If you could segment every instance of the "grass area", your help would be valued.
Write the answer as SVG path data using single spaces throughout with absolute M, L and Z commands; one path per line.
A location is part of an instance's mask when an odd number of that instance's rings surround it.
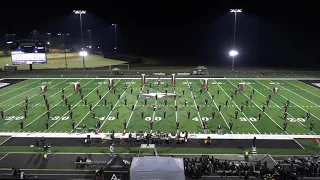
M 235 148 L 177 148 L 171 147 L 169 148 L 157 147 L 157 151 L 160 155 L 163 154 L 243 154 L 243 149 Z M 54 146 L 50 149 L 52 153 L 109 153 L 109 148 L 107 147 L 68 147 Z M 295 149 L 261 149 L 257 148 L 258 154 L 284 155 L 314 155 L 317 149 L 311 148 L 306 148 L 305 150 Z M 43 148 L 32 148 L 23 146 L 18 148 L 15 146 L 0 146 L 0 152 L 43 152 Z M 139 154 L 139 148 L 116 147 L 116 153 L 128 153 Z M 145 149 L 142 153 L 148 153 Z M 152 153 L 150 150 L 150 154 Z
M 176 132 L 176 122 L 180 122 L 179 129 L 197 133 L 203 133 L 203 127 L 202 120 L 207 122 L 210 132 L 215 133 L 218 125 L 222 126 L 225 133 L 254 134 L 308 134 L 312 135 L 320 133 L 317 123 L 320 116 L 320 98 L 320 90 L 298 81 L 292 80 L 288 81 L 248 80 L 244 81 L 238 80 L 209 80 L 209 91 L 200 92 L 202 84 L 202 79 L 176 80 L 176 91 L 172 86 L 166 87 L 166 83 L 170 84 L 170 79 L 162 79 L 160 87 L 156 86 L 157 80 L 149 80 L 143 90 L 140 89 L 140 79 L 115 79 L 115 92 L 107 88 L 109 80 L 93 79 L 86 79 L 80 80 L 84 96 L 88 101 L 87 105 L 81 100 L 79 92 L 73 92 L 73 82 L 78 80 L 71 79 L 35 80 L 27 80 L 7 87 L 0 90 L 0 107 L 4 110 L 5 118 L 0 123 L 0 131 L 30 132 L 77 132 L 71 128 L 71 120 L 68 113 L 68 109 L 61 97 L 61 89 L 65 88 L 65 94 L 73 109 L 73 119 L 78 129 L 84 124 L 92 129 L 99 121 L 101 125 L 100 132 L 107 132 L 113 129 L 117 132 L 122 132 L 124 119 L 127 123 L 128 131 L 134 132 L 140 129 L 148 133 L 150 120 L 154 121 L 154 130 L 159 130 L 163 132 Z M 45 83 L 48 87 L 46 94 L 50 107 L 51 116 L 48 120 L 46 113 L 46 107 L 42 96 L 39 92 L 40 86 Z M 289 97 L 290 101 L 287 120 L 288 124 L 287 130 L 283 131 L 283 121 L 284 105 Z M 244 112 L 240 112 L 236 120 L 234 116 L 235 112 L 250 96 L 252 89 L 256 89 L 252 99 L 244 108 Z M 273 98 L 263 114 L 262 119 L 258 121 L 258 115 L 270 94 Z M 237 93 L 232 101 L 230 98 L 239 83 L 245 83 L 245 91 Z M 25 97 L 29 98 L 27 118 L 24 119 L 24 101 Z M 96 116 L 95 119 L 87 106 L 91 103 Z M 309 125 L 313 119 L 316 127 L 310 132 Z M 274 93 L 269 90 L 275 87 L 279 87 L 279 93 Z M 171 96 L 167 96 L 167 105 L 165 105 L 165 88 Z M 19 122 L 22 118 L 24 122 L 24 129 L 20 129 Z M 305 119 L 308 110 L 312 112 L 309 120 Z M 228 124 L 233 120 L 233 128 L 230 132 Z M 100 101 L 96 91 L 97 87 L 102 97 Z M 49 130 L 44 126 L 47 119 L 49 124 Z M 217 113 L 215 119 L 211 115 L 213 111 Z M 196 110 L 195 104 L 199 104 L 200 111 Z M 174 99 L 172 94 L 177 94 L 178 98 Z M 175 104 L 178 104 L 178 111 L 175 111 Z M 193 87 L 193 91 L 189 91 L 189 85 Z M 158 93 L 158 101 L 153 97 Z M 221 113 L 216 109 L 221 105 Z M 208 106 L 204 103 L 208 97 Z M 153 111 L 153 105 L 156 105 L 156 111 Z M 190 119 L 186 116 L 190 110 Z M 144 117 L 140 117 L 143 109 Z M 142 94 L 138 100 L 137 94 Z M 135 104 L 135 110 L 130 109 Z M 123 100 L 127 98 L 127 105 Z M 210 99 L 213 94 L 215 99 Z M 229 103 L 225 105 L 227 98 Z M 196 100 L 192 99 L 195 94 Z M 216 94 L 219 88 L 220 93 Z M 117 119 L 117 112 L 120 113 Z M 107 101 L 105 105 L 104 98 Z M 166 111 L 166 117 L 163 116 Z
M 33 65 L 34 70 L 35 69 L 63 69 L 66 67 L 65 62 L 65 54 L 63 53 L 48 53 L 47 56 L 48 61 L 47 64 L 43 64 Z M 125 61 L 115 60 L 111 59 L 103 58 L 103 56 L 97 55 L 88 55 L 85 59 L 85 64 L 87 68 L 103 67 L 105 66 L 122 64 L 126 63 Z M 82 57 L 81 57 L 76 53 L 66 53 L 66 56 L 68 68 L 83 68 L 83 63 Z M 12 63 L 11 56 L 0 56 L 0 67 L 3 67 L 7 64 L 11 65 Z M 29 65 L 17 65 L 19 71 L 20 70 L 27 70 L 29 69 Z
M 10 137 L 0 137 L 0 144 L 8 139 Z

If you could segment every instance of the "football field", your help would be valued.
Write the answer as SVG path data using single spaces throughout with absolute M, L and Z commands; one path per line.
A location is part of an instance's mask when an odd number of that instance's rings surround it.
M 320 91 L 312 86 L 296 80 L 256 79 L 208 78 L 208 90 L 201 90 L 203 85 L 203 78 L 176 78 L 176 89 L 171 84 L 171 78 L 154 79 L 148 78 L 146 83 L 141 89 L 141 79 L 114 78 L 114 89 L 108 89 L 109 78 L 82 78 L 76 79 L 60 78 L 40 78 L 24 80 L 0 89 L 0 106 L 4 113 L 4 118 L 0 120 L 0 132 L 46 132 L 51 133 L 66 132 L 79 133 L 84 125 L 92 132 L 97 131 L 96 124 L 100 122 L 99 132 L 123 132 L 126 124 L 127 132 L 136 132 L 140 130 L 150 132 L 150 121 L 154 121 L 153 132 L 157 131 L 175 133 L 177 129 L 177 122 L 179 122 L 179 130 L 194 133 L 204 133 L 203 121 L 207 121 L 207 126 L 211 134 L 217 132 L 217 127 L 221 125 L 224 133 L 233 134 L 278 134 L 311 135 L 320 134 L 319 124 L 320 116 Z M 43 95 L 40 91 L 40 87 L 45 84 L 49 88 L 45 93 L 50 108 L 50 119 L 47 115 L 47 109 Z M 288 125 L 285 132 L 283 129 L 284 123 L 284 107 L 288 99 L 290 100 L 287 118 Z M 62 89 L 64 89 L 64 95 L 70 103 L 73 114 L 72 120 L 69 114 L 68 106 L 62 98 Z M 74 82 L 80 82 L 84 99 L 82 100 L 79 92 L 74 91 Z M 239 83 L 244 83 L 244 91 L 235 93 Z M 24 117 L 25 101 L 26 96 L 28 100 L 27 118 Z M 268 96 L 271 95 L 271 100 L 268 107 L 262 112 Z M 310 131 L 310 124 L 313 119 L 315 127 Z M 246 101 L 252 93 L 252 98 L 246 107 Z M 276 87 L 280 90 L 277 94 L 271 90 Z M 308 111 L 312 112 L 310 118 L 306 119 Z M 231 121 L 233 122 L 232 130 L 228 129 Z M 235 119 L 235 111 L 239 111 L 237 119 Z M 241 105 L 244 105 L 243 112 L 240 111 Z M 14 82 L 18 79 L 5 79 Z M 261 120 L 257 118 L 261 111 Z M 93 110 L 88 110 L 91 103 Z M 222 111 L 217 111 L 220 104 Z M 87 98 L 87 106 L 83 100 Z M 23 120 L 23 130 L 20 124 Z M 71 129 L 74 121 L 75 128 Z M 215 118 L 211 115 L 215 111 Z M 207 106 L 204 100 L 208 99 Z M 190 112 L 190 117 L 188 120 L 188 112 Z M 48 130 L 46 126 L 46 120 L 48 124 Z M 229 101 L 226 107 L 226 100 Z M 196 109 L 199 104 L 199 111 Z

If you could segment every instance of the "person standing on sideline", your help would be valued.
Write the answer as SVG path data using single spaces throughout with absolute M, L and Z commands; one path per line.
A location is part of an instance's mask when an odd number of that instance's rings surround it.
M 110 156 L 114 156 L 114 144 L 113 142 L 111 146 L 110 144 Z

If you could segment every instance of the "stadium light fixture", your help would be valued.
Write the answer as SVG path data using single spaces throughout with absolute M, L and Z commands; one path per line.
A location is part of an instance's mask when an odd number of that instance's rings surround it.
M 12 44 L 13 42 L 12 41 L 8 41 L 7 44 Z
M 86 10 L 74 10 L 72 11 L 76 14 L 86 14 Z
M 242 12 L 242 9 L 230 9 L 230 12 L 234 13 L 238 13 Z
M 47 42 L 48 45 L 50 45 L 50 42 Z
M 114 41 L 115 39 L 114 45 L 114 49 L 116 52 L 117 48 L 117 24 L 112 24 L 113 27 L 114 25 Z
M 80 51 L 79 54 L 80 56 L 85 57 L 88 55 L 87 51 Z
M 242 13 L 243 10 L 241 9 L 230 9 L 230 12 L 233 13 L 234 13 L 234 30 L 233 34 L 234 32 L 233 48 L 237 48 L 235 47 L 236 41 L 236 27 L 237 17 L 237 13 Z M 231 56 L 233 57 L 232 64 L 232 71 L 234 71 L 234 60 L 235 56 L 239 53 L 237 51 L 230 51 L 229 55 L 230 53 L 230 57 Z M 231 55 L 231 52 L 232 52 L 233 55 Z
M 81 35 L 82 47 L 83 49 L 83 38 L 82 23 L 82 15 L 86 14 L 86 10 L 74 10 L 72 11 L 76 14 L 79 14 L 80 20 L 80 27 Z
M 233 57 L 237 56 L 238 54 L 239 53 L 235 50 L 231 50 L 229 53 L 230 56 Z

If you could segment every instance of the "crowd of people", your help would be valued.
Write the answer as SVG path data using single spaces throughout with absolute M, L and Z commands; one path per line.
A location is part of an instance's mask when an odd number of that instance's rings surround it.
M 266 161 L 262 162 L 258 161 L 254 163 L 250 162 L 241 162 L 237 163 L 230 161 L 214 159 L 214 157 L 205 156 L 193 159 L 184 158 L 185 173 L 187 177 L 197 179 L 205 175 L 214 175 L 223 177 L 234 176 L 238 176 L 247 180 L 251 175 L 257 178 L 266 179 L 264 178 L 287 180 L 302 178 L 307 177 L 320 177 L 320 169 L 319 162 L 318 158 L 308 158 L 310 157 L 302 158 L 286 159 L 282 161 L 278 161 L 278 164 L 273 167 L 274 168 L 269 168 Z
M 303 158 L 293 158 L 295 159 L 288 158 L 282 161 L 279 161 L 277 165 L 274 167 L 274 171 L 278 173 L 280 177 L 284 178 L 299 177 L 303 178 L 304 177 L 320 177 L 320 169 L 319 162 L 318 158 L 314 158 L 307 157 Z

